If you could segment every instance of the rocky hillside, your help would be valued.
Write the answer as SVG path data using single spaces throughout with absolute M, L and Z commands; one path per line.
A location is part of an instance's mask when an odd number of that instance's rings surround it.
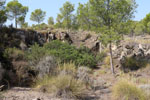
M 111 74 L 109 61 L 110 59 L 108 49 L 107 47 L 103 46 L 99 40 L 99 36 L 93 32 L 81 31 L 72 32 L 68 32 L 64 30 L 57 29 L 42 31 L 25 30 L 5 27 L 0 30 L 0 85 L 1 93 L 0 97 L 4 100 L 77 100 L 123 100 L 119 98 L 123 96 L 126 98 L 132 98 L 129 100 L 148 100 L 149 94 L 150 81 L 148 78 L 150 74 L 149 70 L 150 68 L 149 64 L 150 54 L 150 47 L 149 43 L 150 39 L 148 36 L 140 36 L 134 37 L 125 36 L 124 40 L 120 41 L 119 45 L 113 45 L 112 49 L 113 51 L 113 59 L 115 67 L 115 75 Z M 127 89 L 124 93 L 121 91 Z M 131 95 L 127 95 L 130 91 Z

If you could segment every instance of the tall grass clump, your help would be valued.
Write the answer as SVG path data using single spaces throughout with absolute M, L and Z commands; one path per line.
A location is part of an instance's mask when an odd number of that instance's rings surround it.
M 46 76 L 41 79 L 41 78 L 36 80 L 36 84 L 34 85 L 37 89 L 42 91 L 45 92 L 52 94 L 57 97 L 69 99 L 72 98 L 77 98 L 75 99 L 82 98 L 86 95 L 86 86 L 84 82 L 76 77 L 77 75 L 77 68 L 74 63 L 65 63 L 60 65 L 59 66 L 56 70 L 57 73 L 55 75 L 51 76 Z
M 146 93 L 143 92 L 145 91 L 143 91 L 134 84 L 124 80 L 123 80 L 121 81 L 120 81 L 114 85 L 113 89 L 112 90 L 113 98 L 116 100 L 148 100 L 147 97 Z
M 56 97 L 67 98 L 82 98 L 80 97 L 84 96 L 85 92 L 85 86 L 83 82 L 79 80 L 78 80 L 73 77 L 69 75 L 57 75 L 59 76 L 47 77 L 43 78 L 42 80 L 38 80 L 36 86 L 36 87 L 41 89 L 46 92 L 54 94 Z

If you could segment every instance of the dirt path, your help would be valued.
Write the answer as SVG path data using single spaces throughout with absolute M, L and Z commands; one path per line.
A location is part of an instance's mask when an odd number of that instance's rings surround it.
M 97 82 L 97 80 L 101 82 L 95 87 L 95 89 L 90 90 L 88 93 L 87 97 L 84 99 L 82 100 L 112 100 L 111 95 L 112 97 L 112 94 L 111 89 L 113 85 L 114 85 L 117 80 L 111 73 L 112 72 L 108 72 L 110 71 L 106 69 L 99 69 L 101 70 L 105 70 L 106 72 L 105 74 L 101 74 L 100 75 L 99 70 L 95 70 L 95 73 L 99 73 L 97 74 L 93 77 L 93 79 L 94 77 Z M 15 87 L 11 89 L 2 93 L 2 95 L 5 97 L 1 100 L 68 100 L 66 99 L 61 99 L 55 98 L 51 95 L 46 93 L 36 91 L 30 88 L 23 88 L 19 87 Z
M 2 95 L 4 96 L 3 100 L 61 100 L 59 99 L 51 98 L 53 97 L 48 94 L 40 92 L 35 91 L 29 88 L 25 88 L 15 87 L 7 91 L 5 91 Z

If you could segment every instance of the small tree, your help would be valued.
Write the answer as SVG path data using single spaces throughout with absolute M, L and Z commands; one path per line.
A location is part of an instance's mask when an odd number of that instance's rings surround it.
M 19 0 L 15 0 L 11 1 L 7 4 L 6 9 L 8 14 L 8 18 L 11 20 L 15 19 L 15 25 L 17 29 L 18 19 L 18 18 L 22 17 L 23 15 L 24 19 L 28 11 L 28 7 L 27 6 L 23 6 L 22 4 L 17 1 Z
M 80 2 L 77 10 L 77 16 L 78 22 L 81 28 L 84 29 L 90 30 L 91 28 L 91 21 L 90 23 L 91 19 L 91 17 L 90 13 L 91 15 L 90 8 L 90 4 L 89 3 L 85 4 L 80 4 Z
M 135 0 L 90 0 L 90 3 L 92 8 L 91 8 L 93 12 L 97 17 L 95 18 L 99 18 L 101 21 L 103 29 L 101 36 L 101 40 L 107 44 L 109 44 L 110 60 L 110 62 L 112 73 L 116 73 L 114 71 L 113 59 L 112 48 L 112 43 L 117 41 L 119 38 L 119 32 L 117 31 L 118 25 L 119 24 L 123 22 L 127 22 L 129 19 L 133 17 L 133 13 L 135 12 L 136 5 Z
M 68 31 L 71 27 L 71 21 L 72 13 L 74 10 L 74 5 L 67 1 L 66 4 L 65 2 L 62 8 L 60 8 L 60 15 L 62 16 L 63 22 L 64 27 L 68 29 Z
M 41 10 L 42 9 L 36 9 L 35 11 L 31 13 L 30 21 L 31 20 L 37 22 L 39 24 L 44 21 L 46 14 L 46 12 Z
M 135 25 L 135 30 L 134 31 L 136 35 L 139 35 L 144 34 L 146 28 L 145 27 L 143 23 L 141 22 L 137 22 L 136 27 Z M 146 31 L 149 31 L 150 32 L 149 30 Z M 149 25 L 150 25 L 150 24 L 149 23 Z
M 143 18 L 143 23 L 146 29 L 146 32 L 150 33 L 150 12 L 149 15 L 148 13 L 144 19 Z
M 48 22 L 49 25 L 54 25 L 54 18 L 53 17 L 49 17 Z
M 58 28 L 62 28 L 62 23 L 63 19 L 62 15 L 58 14 L 56 20 L 56 22 L 55 27 Z
M 4 5 L 5 4 L 5 0 L 0 0 L 0 28 L 3 24 L 4 23 L 5 23 L 7 19 L 6 13 Z
M 25 22 L 25 18 L 22 16 L 17 19 L 18 24 L 22 27 L 22 26 Z

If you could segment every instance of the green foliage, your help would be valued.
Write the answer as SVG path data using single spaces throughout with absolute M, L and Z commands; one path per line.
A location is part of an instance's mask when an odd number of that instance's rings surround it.
M 28 26 L 28 22 L 26 22 L 22 24 L 21 27 L 22 28 L 26 29 L 30 26 Z
M 63 19 L 62 21 L 62 15 L 60 14 L 58 14 L 56 20 L 57 23 L 55 25 L 56 28 L 62 28 L 63 27 L 62 23 Z
M 41 10 L 42 9 L 37 9 L 31 13 L 30 21 L 31 20 L 37 22 L 39 24 L 43 21 L 46 15 L 46 12 Z
M 0 10 L 0 26 L 4 24 L 2 23 L 5 23 L 7 19 L 6 12 L 5 10 Z
M 12 59 L 11 60 L 13 59 L 17 60 L 21 60 L 25 59 L 25 56 L 23 51 L 16 48 L 9 48 L 5 49 L 4 53 L 4 57 L 8 59 Z
M 78 23 L 81 29 L 90 30 L 91 28 L 92 27 L 90 22 L 91 18 L 91 13 L 90 4 L 89 3 L 85 4 L 84 5 L 79 3 L 79 6 L 77 11 L 77 15 Z
M 27 51 L 25 57 L 26 55 L 27 60 L 34 62 L 32 63 L 35 64 L 40 61 L 41 58 L 45 56 L 46 52 L 46 50 L 43 50 L 45 49 L 41 47 L 37 44 L 31 46 L 31 51 Z
M 147 67 L 145 66 L 149 63 L 148 62 L 143 60 L 143 59 L 136 60 L 135 58 L 131 57 L 127 58 L 125 58 L 125 61 L 122 65 L 124 69 L 136 70 L 143 67 Z
M 54 25 L 54 18 L 53 17 L 49 17 L 48 21 L 48 25 Z
M 148 23 L 150 22 L 150 12 L 149 15 L 148 13 L 144 19 L 143 18 L 143 23 L 147 30 L 148 29 L 149 29 Z
M 28 11 L 28 7 L 27 6 L 23 6 L 22 4 L 17 1 L 19 0 L 14 0 L 12 1 L 11 1 L 7 4 L 6 9 L 8 14 L 8 18 L 11 20 L 15 19 L 16 28 L 17 28 L 18 20 L 20 17 L 24 17 L 24 19 Z
M 144 93 L 145 92 L 140 89 L 134 84 L 127 81 L 119 81 L 118 84 L 117 82 L 113 88 L 113 96 L 115 100 L 148 100 L 147 95 Z
M 34 61 L 35 62 L 40 60 L 40 58 L 46 55 L 52 55 L 58 58 L 61 62 L 61 63 L 68 62 L 73 62 L 77 65 L 82 65 L 90 67 L 95 67 L 97 63 L 97 61 L 96 61 L 94 56 L 89 50 L 85 49 L 78 49 L 74 46 L 69 45 L 68 43 L 64 43 L 60 41 L 57 40 L 53 41 L 44 45 L 44 47 L 40 47 L 36 44 L 32 46 L 31 47 L 31 51 L 26 53 L 28 60 Z
M 103 51 L 103 52 L 96 54 L 96 61 L 99 62 L 103 62 L 103 61 L 107 54 L 105 54 L 107 53 Z
M 48 53 L 53 55 L 61 59 L 62 62 L 68 62 L 72 61 L 77 65 L 83 65 L 91 67 L 94 67 L 96 64 L 96 62 L 92 53 L 88 52 L 84 50 L 79 49 L 79 50 L 75 48 L 77 47 L 73 46 L 72 46 L 67 43 L 63 43 L 59 41 L 53 41 L 49 43 L 45 45 L 44 44 L 44 48 L 48 50 Z
M 90 0 L 91 8 L 93 12 L 95 15 L 95 20 L 100 20 L 101 24 L 98 23 L 98 25 L 102 25 L 103 27 L 102 33 L 103 33 L 102 37 L 105 41 L 105 43 L 110 43 L 112 41 L 119 39 L 118 36 L 119 31 L 118 33 L 117 31 L 118 25 L 122 24 L 122 22 L 126 22 L 127 21 L 131 18 L 132 18 L 134 12 L 136 7 L 135 1 L 133 0 L 120 0 L 122 1 L 114 0 Z M 105 13 L 106 12 L 108 13 Z M 96 19 L 97 18 L 99 19 Z M 103 31 L 104 30 L 106 31 Z
M 5 0 L 0 0 L 0 27 L 5 23 L 7 19 L 6 12 L 4 5 L 5 4 Z
M 47 24 L 43 23 L 39 24 L 36 25 L 32 24 L 31 29 L 38 30 L 46 30 L 49 26 Z
M 142 22 L 138 22 L 135 27 L 135 30 L 134 31 L 136 35 L 140 35 L 144 34 L 144 33 L 146 29 L 143 23 Z M 149 23 L 148 26 L 150 25 Z M 150 30 L 148 30 L 149 31 L 150 33 Z
M 60 14 L 58 14 L 57 18 L 58 16 L 57 21 L 58 24 L 61 23 L 62 23 L 63 27 L 67 29 L 70 29 L 71 27 L 73 14 L 72 13 L 74 10 L 74 5 L 72 4 L 68 1 L 65 3 L 64 4 L 62 8 L 60 8 Z M 58 26 L 59 25 L 57 25 L 57 26 Z

